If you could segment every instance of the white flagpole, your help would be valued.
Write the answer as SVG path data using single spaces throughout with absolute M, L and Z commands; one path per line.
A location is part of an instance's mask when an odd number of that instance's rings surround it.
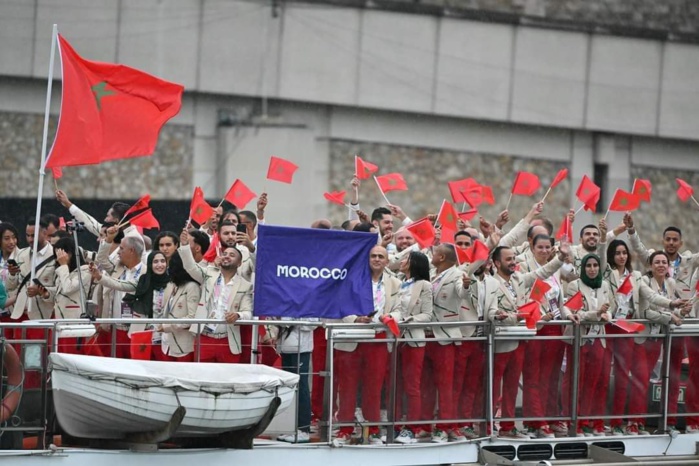
M 57 38 L 57 24 L 53 24 L 51 48 L 48 75 L 47 93 L 46 100 L 45 113 L 41 154 L 37 200 L 35 220 L 35 228 L 33 244 L 33 252 L 32 261 L 34 262 L 36 258 L 38 249 L 38 241 L 39 233 L 44 180 L 47 151 L 49 116 L 51 100 L 55 53 Z M 31 271 L 31 279 L 34 280 L 36 272 L 34 264 L 32 262 Z M 28 300 L 28 306 L 31 306 L 31 300 Z
M 390 205 L 390 202 L 381 188 L 376 176 L 373 177 L 377 185 L 377 186 L 383 197 L 386 202 L 387 205 Z

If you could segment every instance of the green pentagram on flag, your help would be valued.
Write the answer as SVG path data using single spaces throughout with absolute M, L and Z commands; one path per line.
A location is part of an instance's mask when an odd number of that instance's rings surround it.
M 275 172 L 281 174 L 285 173 L 286 170 L 285 169 L 282 165 L 278 165 L 275 170 Z
M 446 217 L 446 222 L 451 223 L 455 222 L 454 221 L 454 219 L 451 213 L 448 213 Z
M 646 194 L 647 190 L 646 190 L 645 186 L 641 186 L 638 191 L 640 195 L 641 194 Z
M 583 187 L 582 193 L 583 195 L 587 195 L 591 193 L 590 188 L 586 187 L 584 189 Z
M 393 186 L 397 185 L 398 181 L 395 179 L 392 178 L 388 180 L 388 184 L 391 186 Z
M 203 213 L 203 208 L 200 206 L 196 208 L 195 213 L 197 215 L 199 215 Z
M 624 206 L 628 204 L 628 199 L 626 198 L 622 198 L 622 200 L 621 198 L 619 202 L 620 204 L 620 205 Z
M 367 167 L 365 167 L 367 166 L 363 167 L 365 175 L 366 174 L 367 175 L 371 174 L 371 170 Z
M 101 99 L 106 96 L 117 94 L 115 91 L 106 89 L 107 81 L 102 81 L 90 87 L 95 97 L 96 103 L 99 111 L 101 108 Z

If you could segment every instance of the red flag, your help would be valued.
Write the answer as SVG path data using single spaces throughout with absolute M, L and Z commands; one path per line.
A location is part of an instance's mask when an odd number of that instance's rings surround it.
M 518 308 L 518 315 L 519 315 L 525 318 L 526 326 L 527 328 L 532 329 L 536 328 L 536 324 L 541 318 L 540 303 L 532 301 Z
M 60 179 L 62 176 L 62 167 L 53 167 L 52 169 L 51 167 L 52 173 L 52 175 L 54 179 Z
M 211 239 L 209 247 L 203 256 L 203 260 L 204 260 L 210 263 L 213 263 L 217 256 L 220 247 L 220 243 L 219 238 L 217 232 L 214 233 Z
M 465 202 L 462 192 L 470 190 L 472 188 L 480 186 L 473 178 L 468 178 L 463 180 L 451 181 L 448 182 L 448 186 L 453 202 L 457 203 L 461 202 Z
M 340 205 L 345 206 L 344 198 L 346 194 L 346 191 L 336 191 L 327 193 L 329 192 L 324 193 L 324 198 L 329 201 Z
M 146 194 L 137 201 L 134 205 L 129 208 L 123 216 L 124 218 L 131 213 L 136 212 L 140 210 L 148 208 L 151 198 L 149 194 Z
M 355 156 L 355 173 L 358 179 L 366 179 L 370 178 L 372 174 L 378 171 L 378 166 L 374 164 L 362 160 L 359 156 Z
M 138 70 L 122 65 L 90 61 L 82 59 L 63 37 L 58 35 L 62 66 L 62 103 L 56 136 L 46 164 L 48 168 L 101 163 L 110 160 L 150 155 L 154 152 L 161 127 L 179 112 L 181 105 L 181 97 L 184 89 L 181 85 L 162 80 Z
M 584 205 L 585 203 L 586 210 L 595 210 L 597 202 L 599 201 L 601 193 L 601 189 L 585 174 L 576 192 L 576 196 Z
M 554 178 L 550 186 L 552 188 L 553 188 L 559 184 L 567 177 L 568 173 L 568 169 L 564 168 L 559 171 Z
M 426 248 L 433 245 L 435 238 L 435 232 L 434 227 L 427 217 L 422 219 L 412 223 L 405 227 L 413 236 L 420 247 L 421 248 Z
M 478 214 L 478 210 L 474 208 L 464 212 L 461 212 L 457 214 L 460 219 L 464 221 L 469 221 L 473 218 Z
M 460 265 L 473 262 L 472 261 L 471 256 L 471 247 L 463 249 L 463 248 L 456 246 L 455 245 L 455 250 L 457 257 L 458 264 Z
M 457 231 L 457 220 L 458 216 L 452 204 L 444 200 L 440 209 L 437 220 L 442 227 L 447 229 Z M 442 238 L 441 241 L 444 242 L 450 242 Z
M 472 246 L 469 249 L 469 254 L 472 260 L 472 262 L 483 261 L 487 260 L 490 252 L 487 246 L 481 241 L 474 238 Z
M 131 335 L 131 342 L 130 349 L 131 359 L 138 360 L 150 360 L 151 358 L 153 330 L 149 330 L 147 331 L 133 332 Z
M 640 200 L 637 196 L 633 194 L 620 189 L 617 189 L 611 202 L 609 208 L 610 211 L 619 211 L 623 212 L 636 210 L 640 205 Z
M 651 200 L 652 186 L 650 180 L 639 179 L 635 179 L 632 189 L 632 193 L 637 196 L 641 201 L 646 202 L 650 202 Z
M 484 201 L 483 186 L 475 186 L 461 192 L 462 199 L 470 206 L 473 208 L 480 206 Z
M 565 215 L 564 219 L 555 236 L 556 239 L 560 240 L 564 238 L 568 242 L 573 242 L 573 234 L 572 225 L 569 216 Z
M 645 326 L 643 323 L 630 322 L 625 319 L 618 319 L 613 322 L 613 325 L 619 328 L 625 333 L 636 333 L 644 330 Z
M 148 209 L 130 219 L 129 221 L 131 225 L 137 227 L 141 227 L 145 229 L 150 229 L 155 228 L 159 229 L 160 227 L 159 223 L 155 217 L 154 217 L 151 209 Z
M 294 173 L 298 168 L 298 166 L 287 160 L 275 156 L 271 156 L 267 175 L 267 179 L 278 181 L 290 184 Z M 241 210 L 243 207 L 234 202 L 235 205 Z
M 200 225 L 205 224 L 212 216 L 215 210 L 205 201 L 203 190 L 199 187 L 195 187 L 192 199 L 190 205 L 190 212 L 189 214 L 190 218 Z
M 59 230 L 65 231 L 66 229 L 66 223 L 64 217 L 59 217 Z
M 392 174 L 383 175 L 375 177 L 376 180 L 379 187 L 384 194 L 391 191 L 396 190 L 408 190 L 407 185 L 402 175 L 398 173 L 390 173 Z
M 537 175 L 529 172 L 521 171 L 517 173 L 511 192 L 513 195 L 532 196 L 540 187 L 540 181 Z
M 453 229 L 448 226 L 442 225 L 440 229 L 440 243 L 448 243 L 452 244 L 455 242 L 454 237 L 458 230 L 455 228 Z
M 685 202 L 693 196 L 693 187 L 683 180 L 678 178 L 675 179 L 678 185 L 677 195 L 681 201 Z
M 617 292 L 618 294 L 627 295 L 633 290 L 633 286 L 631 280 L 631 275 L 627 275 L 627 276 L 620 286 L 618 287 Z
M 236 179 L 224 197 L 224 199 L 235 205 L 239 210 L 243 210 L 248 203 L 258 195 L 253 192 L 240 180 Z
M 482 192 L 482 200 L 491 205 L 495 205 L 495 200 L 493 194 L 492 188 L 490 186 L 482 185 L 481 184 Z
M 530 299 L 537 302 L 542 302 L 545 298 L 546 293 L 552 288 L 548 283 L 537 278 L 531 290 L 530 295 Z
M 102 350 L 102 345 L 98 344 L 100 332 L 96 332 L 92 337 L 88 338 L 85 342 L 83 346 L 83 354 L 90 356 L 104 357 L 104 354 Z M 109 355 L 109 347 L 104 348 Z
M 570 309 L 576 311 L 582 309 L 583 305 L 584 305 L 582 293 L 579 291 L 569 299 L 564 305 Z
M 393 317 L 389 315 L 387 315 L 383 317 L 383 322 L 388 328 L 394 336 L 398 337 L 400 334 L 399 326 Z

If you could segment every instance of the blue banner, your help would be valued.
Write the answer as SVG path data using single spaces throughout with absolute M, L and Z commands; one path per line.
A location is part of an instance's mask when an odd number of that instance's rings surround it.
M 369 233 L 259 225 L 256 255 L 254 299 L 254 311 L 256 316 L 295 317 L 299 318 L 312 317 L 339 319 L 348 315 L 367 315 L 373 311 L 373 302 L 369 256 L 371 248 L 377 244 L 377 235 Z

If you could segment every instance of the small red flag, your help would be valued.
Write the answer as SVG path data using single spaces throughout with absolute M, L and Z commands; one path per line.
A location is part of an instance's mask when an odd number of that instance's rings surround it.
M 613 325 L 619 328 L 625 333 L 636 333 L 644 330 L 645 326 L 643 323 L 630 322 L 625 319 L 618 319 L 613 322 Z
M 559 184 L 567 177 L 568 173 L 568 169 L 564 168 L 559 171 L 554 178 L 550 186 L 552 188 L 556 187 Z
M 435 238 L 435 231 L 434 227 L 427 217 L 412 223 L 405 227 L 413 236 L 420 247 L 424 249 L 433 245 Z
M 459 265 L 467 264 L 472 262 L 471 255 L 471 248 L 462 248 L 455 245 L 455 251 L 457 256 L 457 260 Z
M 564 219 L 555 236 L 555 238 L 559 240 L 564 239 L 568 242 L 573 242 L 573 234 L 572 225 L 569 216 L 565 215 Z
M 537 175 L 529 172 L 521 171 L 517 173 L 511 192 L 513 195 L 532 196 L 540 187 L 540 181 Z
M 144 229 L 150 229 L 154 228 L 159 229 L 160 227 L 159 223 L 155 217 L 154 217 L 151 209 L 148 209 L 130 219 L 129 221 L 131 225 L 137 227 L 141 227 Z
M 53 167 L 52 169 L 51 167 L 52 173 L 52 175 L 54 179 L 59 179 L 61 178 L 63 174 L 62 171 L 62 167 Z
M 597 202 L 599 201 L 601 194 L 601 189 L 585 174 L 576 192 L 576 196 L 585 206 L 586 210 L 595 210 Z
M 469 210 L 464 212 L 461 212 L 457 214 L 460 219 L 464 221 L 469 221 L 473 218 L 478 214 L 478 210 L 475 208 L 473 208 Z
M 358 179 L 366 179 L 370 178 L 372 174 L 378 171 L 378 166 L 374 164 L 362 160 L 359 156 L 355 156 L 355 173 Z
M 472 178 L 462 179 L 464 180 L 449 181 L 448 186 L 453 202 L 457 203 L 466 201 L 462 193 L 480 185 Z
M 153 330 L 149 330 L 147 331 L 133 332 L 131 335 L 131 342 L 130 349 L 131 359 L 138 360 L 150 360 L 151 358 Z
M 104 354 L 102 350 L 102 346 L 99 342 L 99 338 L 100 332 L 98 332 L 84 342 L 83 348 L 83 352 L 85 355 L 92 356 L 104 357 Z M 109 353 L 109 347 L 106 347 L 107 352 Z
M 240 180 L 236 179 L 229 189 L 224 198 L 226 200 L 235 205 L 239 210 L 243 210 L 248 203 L 258 195 L 253 192 Z
M 651 202 L 652 186 L 650 180 L 639 179 L 635 179 L 632 189 L 632 193 L 638 197 L 641 201 L 646 202 Z
M 457 221 L 458 215 L 452 204 L 444 200 L 440 209 L 437 219 L 438 223 L 442 226 L 443 229 L 447 229 L 457 231 Z M 450 242 L 443 238 L 442 236 L 441 241 L 444 242 Z
M 396 190 L 408 190 L 407 185 L 403 177 L 400 173 L 390 173 L 392 174 L 383 175 L 375 177 L 376 180 L 379 187 L 384 194 L 391 191 Z
M 346 191 L 336 191 L 327 193 L 329 192 L 324 193 L 324 198 L 329 201 L 340 205 L 345 206 L 344 198 L 346 194 Z
M 537 302 L 541 302 L 546 298 L 546 293 L 552 288 L 548 283 L 537 278 L 531 290 L 530 295 L 530 299 Z
M 442 225 L 440 228 L 440 243 L 448 243 L 452 244 L 455 242 L 454 237 L 458 230 L 455 228 L 453 229 L 448 226 Z
M 631 279 L 631 275 L 627 275 L 627 276 L 620 286 L 618 287 L 617 292 L 618 294 L 627 295 L 633 290 L 633 285 Z
M 217 232 L 214 232 L 211 239 L 209 247 L 203 256 L 203 260 L 204 260 L 212 264 L 218 255 L 218 251 L 220 247 L 220 243 L 219 238 Z
M 492 187 L 484 185 L 481 185 L 482 191 L 482 197 L 483 201 L 491 205 L 495 205 L 495 200 L 493 194 Z
M 518 308 L 518 315 L 519 315 L 525 318 L 526 327 L 530 329 L 536 328 L 536 324 L 541 318 L 540 303 L 532 301 Z
M 483 261 L 487 260 L 490 252 L 487 246 L 480 240 L 474 239 L 472 245 L 469 249 L 469 254 L 472 260 L 472 262 Z
M 473 186 L 467 190 L 460 192 L 463 199 L 470 207 L 475 208 L 479 206 L 484 202 L 483 187 L 481 186 Z
M 271 156 L 267 175 L 267 179 L 283 182 L 288 184 L 292 183 L 293 174 L 298 168 L 298 166 L 287 160 L 275 156 Z M 236 203 L 233 203 L 241 209 L 244 208 Z
M 572 310 L 576 311 L 582 309 L 583 305 L 584 305 L 582 293 L 579 291 L 569 299 L 564 305 L 566 307 Z
M 66 229 L 66 223 L 64 217 L 59 217 L 59 230 L 65 231 Z
M 123 217 L 125 217 L 131 213 L 137 212 L 137 211 L 148 208 L 151 198 L 149 194 L 147 194 L 142 197 L 133 205 L 127 210 Z
M 681 201 L 685 202 L 692 197 L 694 192 L 692 186 L 683 180 L 676 177 L 676 181 L 678 184 L 677 196 Z
M 399 326 L 393 317 L 389 315 L 387 315 L 383 318 L 383 322 L 388 328 L 394 336 L 398 337 L 400 334 Z
M 212 216 L 215 210 L 205 201 L 203 190 L 199 187 L 195 187 L 192 199 L 190 205 L 190 218 L 200 225 L 205 224 Z
M 62 94 L 60 115 L 55 140 L 46 164 L 48 168 L 101 163 L 110 160 L 150 155 L 154 152 L 161 127 L 180 111 L 183 86 L 163 80 L 127 66 L 86 60 L 79 56 L 60 34 L 58 38 L 62 67 Z
M 637 196 L 633 194 L 620 189 L 617 189 L 611 202 L 609 208 L 610 211 L 619 211 L 623 212 L 636 210 L 640 205 L 640 200 Z

